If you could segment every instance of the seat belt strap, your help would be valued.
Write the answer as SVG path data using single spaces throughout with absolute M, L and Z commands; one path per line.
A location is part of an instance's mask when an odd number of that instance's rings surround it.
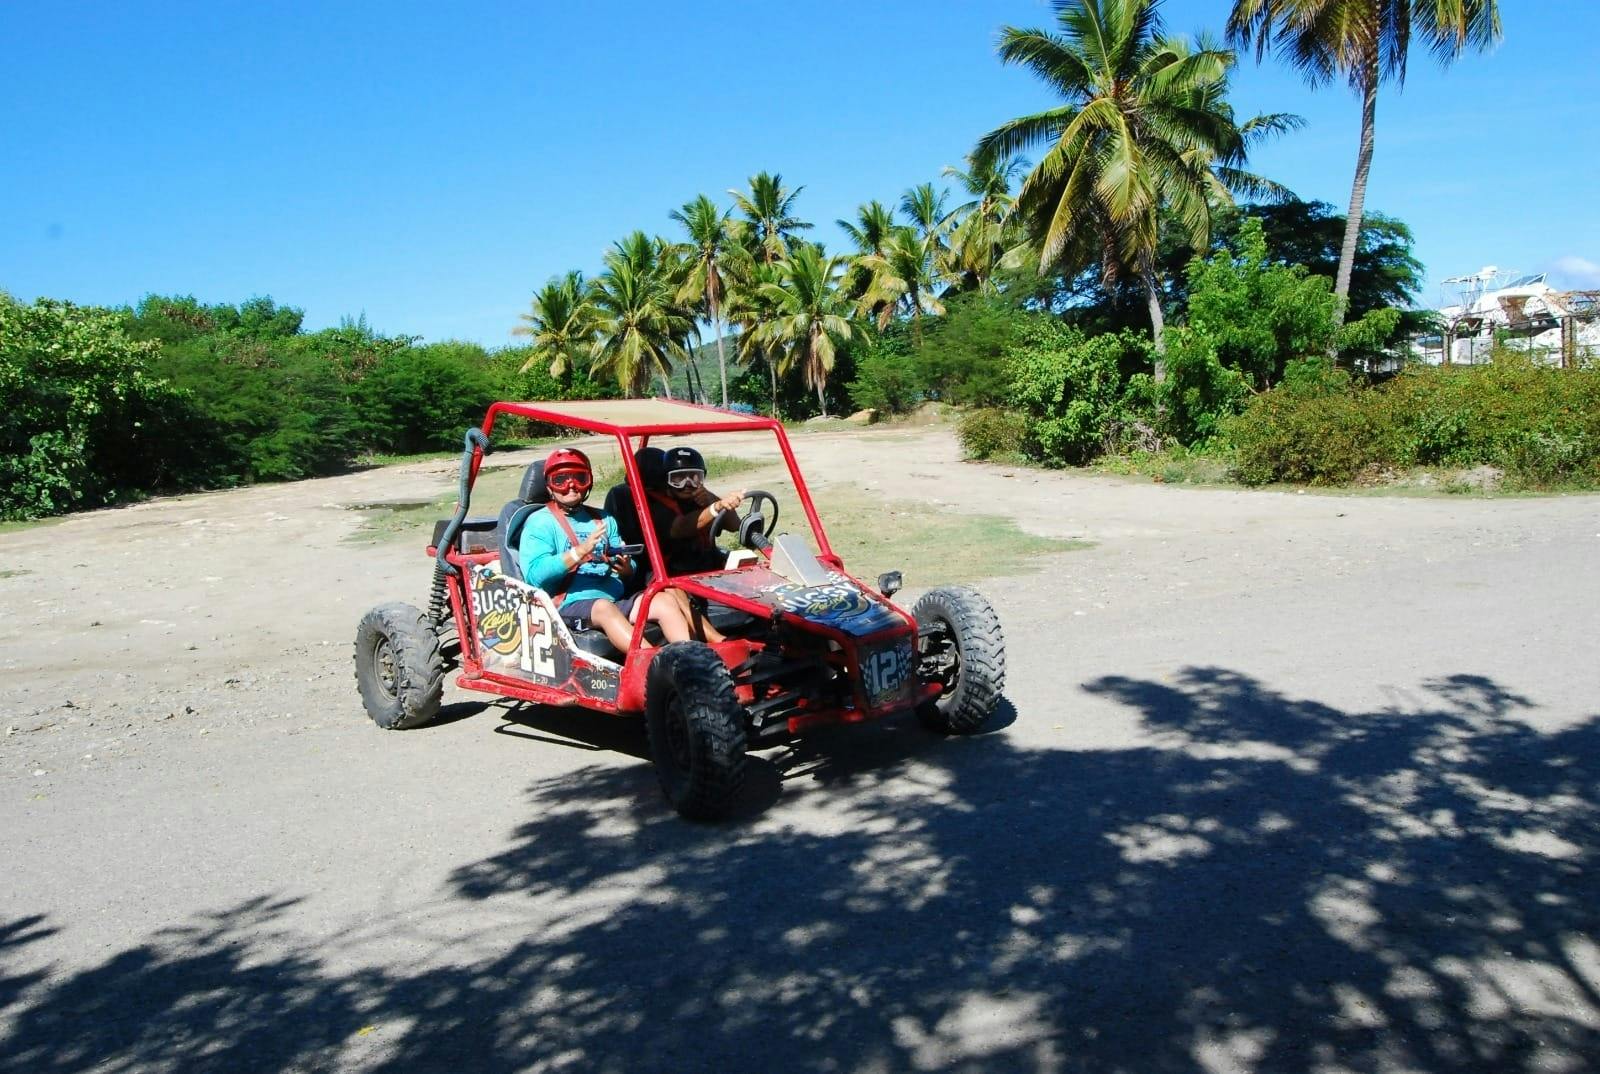
M 571 548 L 576 549 L 582 545 L 567 517 L 566 511 L 555 502 L 550 502 L 546 509 L 555 517 L 568 538 Z M 556 592 L 551 594 L 558 609 L 564 604 L 572 576 L 577 570 L 576 566 L 563 576 Z

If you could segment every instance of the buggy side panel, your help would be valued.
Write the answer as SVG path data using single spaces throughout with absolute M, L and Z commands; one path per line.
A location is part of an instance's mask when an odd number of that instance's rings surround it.
M 542 590 L 506 576 L 489 565 L 472 565 L 469 587 L 474 635 L 472 643 L 484 671 L 615 704 L 621 671 L 616 663 L 578 648 L 550 597 Z

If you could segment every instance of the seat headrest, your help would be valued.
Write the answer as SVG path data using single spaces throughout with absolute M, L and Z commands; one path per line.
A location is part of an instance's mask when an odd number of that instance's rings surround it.
M 545 461 L 541 459 L 529 464 L 524 474 L 519 490 L 519 499 L 529 504 L 546 504 L 550 500 L 544 477 Z

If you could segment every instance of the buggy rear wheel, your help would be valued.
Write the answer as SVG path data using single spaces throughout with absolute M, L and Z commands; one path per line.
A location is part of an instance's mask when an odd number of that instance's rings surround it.
M 938 682 L 945 688 L 939 697 L 920 706 L 917 712 L 924 725 L 945 734 L 969 734 L 980 730 L 994 714 L 1003 693 L 1006 671 L 1004 641 L 999 620 L 986 598 L 969 587 L 949 586 L 933 589 L 919 599 L 911 611 L 918 625 L 918 675 L 923 682 Z
M 445 664 L 434 625 L 417 609 L 403 602 L 380 605 L 367 613 L 358 625 L 355 647 L 356 678 L 365 709 L 376 725 L 385 729 L 412 729 L 426 724 L 438 714 L 442 695 Z
M 689 640 L 664 646 L 649 665 L 646 687 L 646 725 L 650 754 L 665 796 L 679 814 L 689 819 L 706 820 L 727 816 L 744 784 L 747 745 L 743 709 L 735 697 L 732 681 L 720 657 L 707 645 Z

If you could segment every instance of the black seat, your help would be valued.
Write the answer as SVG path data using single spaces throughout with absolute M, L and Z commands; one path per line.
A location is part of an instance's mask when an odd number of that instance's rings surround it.
M 496 545 L 499 553 L 501 573 L 524 582 L 520 560 L 520 536 L 528 520 L 547 505 L 549 497 L 544 478 L 544 460 L 540 459 L 528 465 L 519 487 L 518 498 L 508 502 L 500 513 L 496 530 Z

